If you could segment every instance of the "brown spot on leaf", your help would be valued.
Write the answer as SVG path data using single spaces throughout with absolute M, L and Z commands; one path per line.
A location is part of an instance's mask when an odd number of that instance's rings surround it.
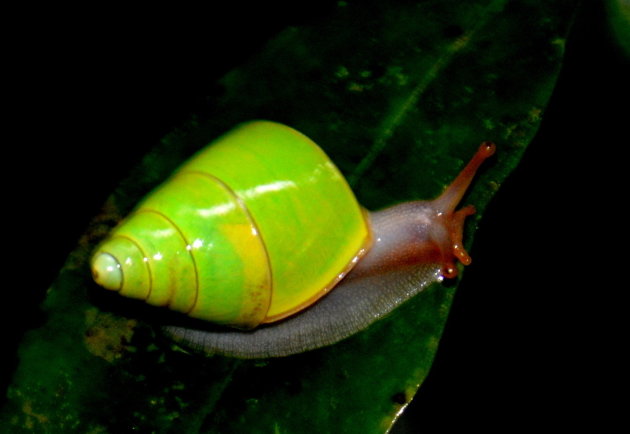
M 37 422 L 40 426 L 45 424 L 48 422 L 48 418 L 44 414 L 38 413 L 33 410 L 31 401 L 25 401 L 22 406 L 22 410 L 26 417 L 25 423 L 25 427 L 30 430 L 35 428 L 35 422 Z
M 401 405 L 406 403 L 407 402 L 407 398 L 404 392 L 400 392 L 395 394 L 391 397 L 391 399 L 394 403 L 399 404 Z
M 122 357 L 125 352 L 133 350 L 129 346 L 137 321 L 118 317 L 108 313 L 100 312 L 93 308 L 86 311 L 85 317 L 86 325 L 86 330 L 84 336 L 84 342 L 89 352 L 111 363 Z

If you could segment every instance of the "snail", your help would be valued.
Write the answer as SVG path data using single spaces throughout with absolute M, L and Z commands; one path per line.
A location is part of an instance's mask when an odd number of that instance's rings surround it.
M 495 151 L 494 143 L 485 142 L 448 188 L 435 200 L 406 202 L 375 212 L 367 212 L 358 203 L 343 175 L 314 142 L 289 126 L 267 121 L 253 121 L 236 127 L 200 151 L 144 199 L 98 246 L 91 260 L 92 277 L 100 286 L 157 306 L 165 306 L 199 320 L 194 328 L 169 325 L 162 330 L 181 345 L 206 352 L 242 358 L 280 357 L 331 345 L 364 329 L 431 284 L 457 275 L 456 260 L 467 266 L 471 260 L 462 243 L 463 223 L 475 210 L 471 205 L 455 210 L 481 163 Z

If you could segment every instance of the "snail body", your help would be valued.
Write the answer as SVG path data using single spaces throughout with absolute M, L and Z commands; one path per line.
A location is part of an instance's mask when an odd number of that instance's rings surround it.
M 229 327 L 201 326 L 195 328 L 166 326 L 165 332 L 183 345 L 207 352 L 245 358 L 276 357 L 299 353 L 334 343 L 363 329 L 435 281 L 456 276 L 455 259 L 466 265 L 471 261 L 462 244 L 463 222 L 475 209 L 471 206 L 455 209 L 481 163 L 494 152 L 494 145 L 486 142 L 443 194 L 432 201 L 410 201 L 371 214 L 361 208 L 342 175 L 317 145 L 293 129 L 274 122 L 258 121 L 244 124 L 227 133 L 189 160 L 166 182 L 149 195 L 98 247 L 92 259 L 92 273 L 97 284 L 125 295 L 182 312 L 194 318 Z

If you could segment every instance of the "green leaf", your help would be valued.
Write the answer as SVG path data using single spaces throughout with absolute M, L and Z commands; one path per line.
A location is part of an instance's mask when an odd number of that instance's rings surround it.
M 404 200 L 434 197 L 449 183 L 484 139 L 498 143 L 497 157 L 486 165 L 465 200 L 479 211 L 467 224 L 466 243 L 471 244 L 476 221 L 535 135 L 560 68 L 565 38 L 576 1 L 541 2 L 533 1 L 410 2 L 401 0 L 393 2 L 339 2 L 333 13 L 316 23 L 284 30 L 244 65 L 228 73 L 221 81 L 224 91 L 210 120 L 198 116 L 163 140 L 116 190 L 66 263 L 43 303 L 46 322 L 26 334 L 19 350 L 20 362 L 8 391 L 8 401 L 0 416 L 0 425 L 12 432 L 246 432 L 250 433 L 337 432 L 377 433 L 387 431 L 413 396 L 430 369 L 456 287 L 455 283 L 433 286 L 363 332 L 336 345 L 288 358 L 252 361 L 193 355 L 177 349 L 151 327 L 151 317 L 162 312 L 105 293 L 93 285 L 85 263 L 99 238 L 146 193 L 192 153 L 235 124 L 253 118 L 266 118 L 291 125 L 319 143 L 348 177 L 361 203 L 371 210 Z
M 630 58 L 630 5 L 628 2 L 621 0 L 607 0 L 605 3 L 611 33 L 617 44 L 620 50 L 626 58 Z

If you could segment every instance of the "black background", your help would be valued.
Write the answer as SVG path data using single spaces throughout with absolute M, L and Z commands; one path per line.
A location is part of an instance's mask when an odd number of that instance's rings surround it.
M 601 428 L 618 414 L 612 402 L 600 407 L 618 380 L 611 373 L 614 344 L 607 339 L 618 324 L 616 313 L 625 260 L 613 250 L 624 232 L 623 202 L 627 195 L 619 192 L 624 178 L 623 153 L 628 146 L 628 64 L 610 38 L 601 2 L 585 2 L 568 42 L 566 62 L 541 128 L 519 167 L 503 186 L 485 214 L 473 246 L 474 266 L 469 267 L 457 294 L 433 369 L 397 428 L 397 432 L 435 432 L 455 427 L 498 429 L 583 426 L 587 421 Z M 11 260 L 5 262 L 6 331 L 5 360 L 16 366 L 15 350 L 23 330 L 39 323 L 37 305 L 87 224 L 122 177 L 157 140 L 196 113 L 203 113 L 220 91 L 214 80 L 245 60 L 284 26 L 313 22 L 334 8 L 334 2 L 310 2 L 291 7 L 275 1 L 254 8 L 236 3 L 200 13 L 148 9 L 144 15 L 121 10 L 81 11 L 60 9 L 16 12 L 5 65 L 7 92 L 17 97 L 8 116 L 2 159 L 4 169 L 4 247 Z M 2 382 L 10 381 L 11 367 Z
M 521 428 L 536 430 L 592 429 L 605 433 L 618 426 L 623 410 L 616 394 L 622 383 L 616 360 L 628 340 L 617 337 L 624 324 L 614 305 L 620 303 L 625 264 L 623 206 L 627 196 L 626 170 L 630 111 L 628 107 L 630 68 L 608 30 L 603 2 L 584 2 L 568 40 L 563 69 L 539 131 L 519 165 L 484 214 L 471 252 L 474 262 L 458 290 L 433 368 L 395 432 L 436 432 L 453 428 L 477 428 L 508 432 Z

